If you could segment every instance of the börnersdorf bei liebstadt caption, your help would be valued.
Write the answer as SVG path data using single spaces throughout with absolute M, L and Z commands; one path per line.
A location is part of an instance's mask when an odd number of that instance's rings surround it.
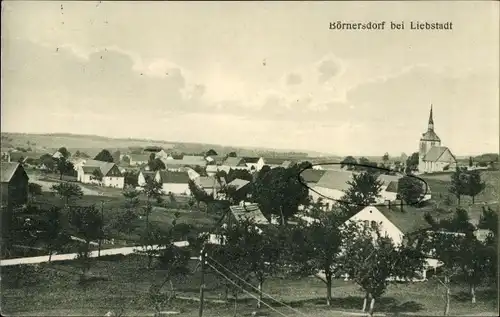
M 330 22 L 329 29 L 334 30 L 408 30 L 424 30 L 422 31 L 431 30 L 453 30 L 453 23 L 448 21 L 449 22 L 435 22 L 413 21 L 408 22 L 402 21 L 396 21 L 366 22 L 349 22 L 338 21 L 334 22 Z

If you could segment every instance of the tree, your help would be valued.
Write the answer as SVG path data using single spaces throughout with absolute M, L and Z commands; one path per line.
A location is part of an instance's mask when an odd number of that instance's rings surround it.
M 419 154 L 418 152 L 414 152 L 411 156 L 407 158 L 406 163 L 406 174 L 408 174 L 414 171 L 418 170 L 419 158 Z
M 467 176 L 462 169 L 461 169 L 457 167 L 455 171 L 455 172 L 452 173 L 451 178 L 451 182 L 449 188 L 449 192 L 456 196 L 459 206 L 460 204 L 460 200 L 462 195 L 466 195 L 467 193 Z
M 298 207 L 308 202 L 308 192 L 307 187 L 303 186 L 298 176 L 300 171 L 295 167 L 286 169 L 281 167 L 277 167 L 259 175 L 252 186 L 252 198 L 261 208 L 264 214 L 269 218 L 273 215 L 278 216 L 282 225 L 286 225 L 289 218 L 298 212 Z
M 352 156 L 346 156 L 341 162 L 341 168 L 347 167 L 347 170 L 355 170 L 357 167 L 357 160 Z
M 246 180 L 251 182 L 253 179 L 253 177 L 248 170 L 240 169 L 230 169 L 229 173 L 228 173 L 226 178 L 226 182 L 229 183 L 235 179 L 241 179 Z
M 104 149 L 96 155 L 94 159 L 95 160 L 106 162 L 114 162 L 113 156 L 111 154 L 107 149 Z
M 73 170 L 74 170 L 74 168 L 73 164 L 64 157 L 59 157 L 61 158 L 56 159 L 56 168 L 60 175 L 60 180 L 62 180 L 63 175 L 68 173 Z
M 133 222 L 138 216 L 137 209 L 140 203 L 139 198 L 140 192 L 133 187 L 128 185 L 124 189 L 122 193 L 126 200 L 125 205 L 125 212 L 119 220 L 119 224 L 121 229 L 125 229 L 129 233 L 130 233 Z
M 350 230 L 348 235 L 344 239 L 345 243 L 343 247 L 341 269 L 351 279 L 363 289 L 365 293 L 365 297 L 362 310 L 365 311 L 369 299 L 371 298 L 369 312 L 370 316 L 373 316 L 375 303 L 385 292 L 390 282 L 400 279 L 407 280 L 414 278 L 422 271 L 424 267 L 425 257 L 422 251 L 415 249 L 411 246 L 404 245 L 396 247 L 390 238 L 381 235 L 377 226 L 372 227 L 364 226 L 351 222 L 350 226 L 357 227 L 356 230 Z
M 332 281 L 339 266 L 338 259 L 342 244 L 343 231 L 350 229 L 342 225 L 344 219 L 337 213 L 321 213 L 316 213 L 319 217 L 311 223 L 300 220 L 290 236 L 291 240 L 288 244 L 290 249 L 288 253 L 292 259 L 292 263 L 300 264 L 297 268 L 301 275 L 313 275 L 319 278 L 326 286 L 326 299 L 327 305 L 331 305 L 332 295 L 331 293 Z
M 230 152 L 226 155 L 229 157 L 237 157 L 237 153 L 233 151 L 234 152 Z
M 466 194 L 472 197 L 472 202 L 474 205 L 475 201 L 475 197 L 484 190 L 485 186 L 485 182 L 482 181 L 480 172 L 477 170 L 474 170 L 466 172 L 467 178 L 466 177 L 465 192 Z
M 384 166 L 386 166 L 388 161 L 389 161 L 389 154 L 387 152 L 383 155 L 382 159 L 384 164 Z
M 424 189 L 422 182 L 418 179 L 414 177 L 408 176 L 404 176 L 398 180 L 398 189 L 397 189 L 399 197 L 409 204 L 415 204 L 419 203 L 422 199 L 424 194 L 425 194 Z
M 206 156 L 216 156 L 218 155 L 216 151 L 212 149 L 211 149 L 207 151 L 205 155 Z
M 496 236 L 498 233 L 498 212 L 493 210 L 490 206 L 485 207 L 484 205 L 482 211 L 482 212 L 478 226 L 478 228 L 483 229 L 489 230 L 491 232 Z
M 430 250 L 430 256 L 435 259 L 442 262 L 442 266 L 440 268 L 440 273 L 435 276 L 436 278 L 443 287 L 445 291 L 445 300 L 444 315 L 447 316 L 450 309 L 451 287 L 451 279 L 457 275 L 461 271 L 462 253 L 462 244 L 465 243 L 465 237 L 457 234 L 436 231 L 429 234 L 429 238 L 426 242 L 426 248 Z
M 30 196 L 30 200 L 33 201 L 34 201 L 35 197 L 38 196 L 42 195 L 42 186 L 36 183 L 31 183 L 31 181 L 28 185 L 28 192 Z
M 451 219 L 445 218 L 438 221 L 434 219 L 431 215 L 427 213 L 424 218 L 431 226 L 433 230 L 460 233 L 471 234 L 475 230 L 474 226 L 470 223 L 470 218 L 467 211 L 461 208 L 457 208 L 452 218 Z
M 136 252 L 147 256 L 147 268 L 152 269 L 153 259 L 160 254 L 161 249 L 164 247 L 163 243 L 167 238 L 167 233 L 158 226 L 154 224 L 150 224 L 146 229 L 142 231 L 140 235 L 140 239 L 141 249 Z
M 134 173 L 133 171 L 127 171 L 123 174 L 124 176 L 124 184 L 127 185 L 134 187 L 134 188 L 138 186 L 138 173 Z
M 41 164 L 45 165 L 46 168 L 52 171 L 53 170 L 55 169 L 56 163 L 55 165 L 56 160 L 49 154 L 43 154 L 39 159 L 41 163 Z
M 121 152 L 118 150 L 116 151 L 112 154 L 113 160 L 113 162 L 118 163 L 120 162 Z
M 159 158 L 154 158 L 153 160 L 149 160 L 148 162 L 148 166 L 150 171 L 157 171 L 166 169 L 166 167 L 163 161 Z M 154 155 L 154 153 L 151 153 L 151 155 Z
M 379 198 L 383 183 L 379 181 L 377 175 L 367 172 L 363 172 L 358 174 L 353 174 L 353 179 L 347 182 L 349 186 L 341 200 L 342 201 L 341 206 L 346 215 L 350 217 L 351 216 L 366 206 L 376 203 L 378 197 Z
M 58 150 L 58 151 L 62 156 L 63 158 L 67 159 L 69 158 L 71 154 L 70 153 L 67 149 L 66 147 L 60 147 Z
M 83 192 L 80 186 L 76 184 L 66 183 L 60 183 L 52 186 L 51 189 L 56 192 L 58 196 L 65 199 L 65 204 L 69 206 L 69 203 L 70 199 L 79 198 L 83 197 Z
M 91 179 L 91 180 L 95 180 L 99 182 L 101 182 L 103 179 L 103 175 L 100 169 L 101 168 L 97 168 L 92 172 Z
M 42 220 L 38 227 L 41 232 L 39 236 L 41 240 L 46 244 L 49 257 L 49 263 L 51 260 L 51 258 L 54 251 L 61 251 L 65 245 L 66 245 L 71 241 L 70 236 L 66 231 L 63 224 L 61 211 L 58 207 L 53 207 L 45 212 L 43 216 Z
M 188 183 L 189 188 L 192 195 L 195 199 L 197 203 L 197 208 L 200 209 L 200 202 L 204 202 L 207 203 L 207 202 L 212 200 L 214 198 L 206 192 L 196 184 L 193 180 L 189 180 Z
M 72 209 L 72 213 L 70 215 L 70 223 L 77 236 L 85 241 L 78 246 L 77 257 L 82 266 L 82 274 L 81 276 L 82 280 L 86 280 L 86 275 L 89 271 L 91 267 L 91 250 L 90 243 L 101 238 L 102 234 L 102 226 L 103 226 L 101 214 L 94 205 L 89 206 L 80 206 Z
M 472 167 L 473 165 L 473 161 L 472 157 L 469 157 L 469 167 Z

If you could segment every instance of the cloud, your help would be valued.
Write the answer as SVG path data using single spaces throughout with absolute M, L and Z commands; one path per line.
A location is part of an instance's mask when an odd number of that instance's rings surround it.
M 323 83 L 340 74 L 342 69 L 342 68 L 338 60 L 337 60 L 329 58 L 320 62 L 317 68 L 318 74 L 319 72 L 318 81 L 319 83 Z
M 294 73 L 290 73 L 287 77 L 286 80 L 286 84 L 290 86 L 297 85 L 298 85 L 302 83 L 302 77 L 298 74 Z

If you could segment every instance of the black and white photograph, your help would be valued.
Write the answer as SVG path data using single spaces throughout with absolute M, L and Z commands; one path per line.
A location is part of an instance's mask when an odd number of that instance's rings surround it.
M 500 1 L 20 1 L 9 0 L 1 2 L 1 110 L 0 311 L 3 316 L 213 317 L 498 316 L 498 246 L 500 174 L 499 167 Z

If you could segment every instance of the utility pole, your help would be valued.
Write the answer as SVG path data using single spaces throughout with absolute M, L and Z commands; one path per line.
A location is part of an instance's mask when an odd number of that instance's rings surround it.
M 206 255 L 205 252 L 205 247 L 202 247 L 200 258 L 201 263 L 200 266 L 201 270 L 200 289 L 200 296 L 199 317 L 203 317 L 204 296 L 204 290 L 205 286 L 204 282 L 205 266 Z
M 103 224 L 104 220 L 103 213 L 104 201 L 101 201 L 101 222 L 100 227 L 101 225 L 100 231 L 100 235 L 98 243 L 98 257 L 100 257 L 101 248 L 103 232 Z

